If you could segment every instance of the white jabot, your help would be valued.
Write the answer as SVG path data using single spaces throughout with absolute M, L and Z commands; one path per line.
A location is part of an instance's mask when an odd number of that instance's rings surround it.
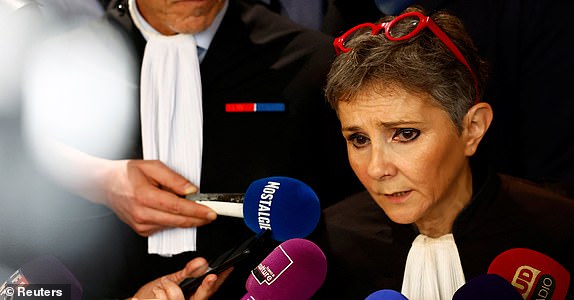
M 166 36 L 159 33 L 148 24 L 138 12 L 135 0 L 129 0 L 129 10 L 135 24 L 147 41 L 141 69 L 140 102 L 143 151 L 144 159 L 161 161 L 199 187 L 201 170 L 203 136 L 202 95 L 196 40 L 191 34 L 181 34 Z M 168 256 L 188 251 L 196 251 L 196 228 L 172 228 L 155 233 L 148 238 L 148 252 Z
M 413 242 L 407 258 L 401 293 L 411 300 L 425 300 L 432 299 L 441 300 L 452 299 L 454 294 L 465 282 L 464 275 L 457 248 L 452 234 L 448 234 L 437 238 L 431 238 L 420 233 Z

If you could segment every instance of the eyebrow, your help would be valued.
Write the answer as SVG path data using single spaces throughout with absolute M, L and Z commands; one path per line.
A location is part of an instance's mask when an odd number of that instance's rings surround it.
M 388 122 L 379 122 L 378 125 L 379 127 L 392 128 L 400 126 L 421 124 L 423 122 L 414 121 L 398 120 L 400 121 Z M 349 127 L 344 127 L 343 126 L 342 131 L 360 131 L 362 127 L 356 126 L 347 126 Z

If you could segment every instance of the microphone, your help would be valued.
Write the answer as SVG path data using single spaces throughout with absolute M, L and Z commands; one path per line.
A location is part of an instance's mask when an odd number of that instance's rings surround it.
M 230 267 L 262 251 L 266 240 L 270 239 L 281 242 L 295 238 L 303 238 L 309 235 L 316 227 L 320 218 L 321 210 L 318 198 L 312 189 L 301 181 L 287 177 L 269 177 L 254 181 L 248 188 L 245 194 L 204 194 L 194 199 L 210 199 L 212 200 L 202 200 L 201 204 L 214 203 L 232 204 L 236 206 L 242 206 L 244 221 L 248 228 L 257 234 L 238 246 L 227 251 L 209 263 L 210 267 L 206 273 L 199 277 L 186 279 L 179 285 L 187 299 L 193 294 L 207 274 L 218 274 Z M 214 201 L 213 199 L 224 200 L 231 202 Z
M 19 269 L 5 282 L 0 287 L 0 296 L 17 298 L 34 296 L 37 297 L 62 297 L 73 300 L 78 300 L 82 299 L 83 290 L 81 285 L 77 279 L 70 270 L 63 265 L 63 263 L 53 256 L 40 256 L 25 264 Z
M 488 274 L 495 274 L 499 275 L 509 282 L 516 289 L 523 299 L 565 299 L 567 294 L 570 282 L 570 274 L 566 269 L 553 259 L 539 252 L 530 249 L 522 248 L 515 248 L 503 252 L 496 257 L 490 265 L 488 269 Z
M 210 207 L 219 214 L 228 216 L 243 217 L 246 224 L 253 232 L 259 233 L 265 230 L 271 230 L 271 238 L 277 241 L 284 241 L 294 238 L 303 238 L 309 235 L 316 227 L 319 221 L 321 209 L 318 197 L 308 185 L 299 180 L 288 177 L 278 176 L 259 179 L 250 184 L 245 194 L 190 194 L 186 198 Z
M 496 274 L 482 274 L 472 279 L 458 289 L 454 294 L 452 299 L 455 300 L 522 300 L 522 297 L 511 284 L 502 277 Z
M 324 281 L 326 276 L 327 266 L 326 257 L 320 248 L 311 241 L 303 239 L 296 238 L 285 241 L 275 248 L 257 267 L 253 269 L 246 282 L 247 293 L 243 296 L 242 300 L 262 300 L 269 299 L 278 300 L 309 299 L 320 288 Z
M 364 299 L 367 300 L 408 300 L 404 295 L 396 291 L 389 289 L 384 289 L 372 293 Z
M 186 199 L 191 200 L 195 202 L 209 207 L 215 211 L 219 215 L 242 218 L 244 217 L 243 212 L 244 194 L 240 193 L 199 193 L 195 194 L 190 194 L 186 196 Z

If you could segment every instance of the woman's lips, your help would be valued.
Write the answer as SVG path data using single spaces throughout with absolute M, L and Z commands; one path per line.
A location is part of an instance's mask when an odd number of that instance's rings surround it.
M 386 199 L 392 203 L 401 203 L 405 202 L 408 197 L 411 193 L 410 189 L 409 191 L 403 191 L 391 193 L 385 193 L 383 194 Z

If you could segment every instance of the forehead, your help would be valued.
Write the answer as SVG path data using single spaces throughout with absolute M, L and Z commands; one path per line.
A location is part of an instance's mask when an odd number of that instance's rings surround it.
M 343 115 L 357 113 L 362 115 L 383 113 L 383 116 L 388 115 L 389 117 L 408 116 L 414 117 L 423 113 L 427 110 L 433 107 L 438 108 L 427 94 L 410 92 L 397 85 L 386 85 L 375 88 L 364 88 L 347 101 L 340 101 L 337 105 L 337 109 L 338 113 Z
M 344 102 L 339 102 L 337 106 L 337 113 L 343 130 L 353 130 L 372 126 L 379 127 L 383 126 L 388 128 L 411 125 L 422 128 L 453 129 L 456 127 L 453 122 L 448 113 L 434 101 L 430 94 L 410 92 L 397 86 L 389 86 L 384 88 L 370 89 L 364 90 L 356 94 L 351 100 Z

